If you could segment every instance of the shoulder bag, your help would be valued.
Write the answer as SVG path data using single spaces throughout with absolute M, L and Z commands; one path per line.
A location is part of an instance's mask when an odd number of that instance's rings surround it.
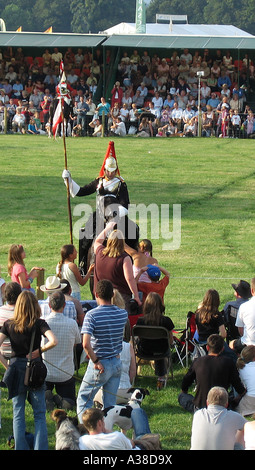
M 34 359 L 32 359 L 32 353 L 35 335 L 35 326 L 32 333 L 29 353 L 29 357 L 27 363 L 25 374 L 24 383 L 27 386 L 31 389 L 36 389 L 40 388 L 43 384 L 47 375 L 47 369 L 41 357 Z

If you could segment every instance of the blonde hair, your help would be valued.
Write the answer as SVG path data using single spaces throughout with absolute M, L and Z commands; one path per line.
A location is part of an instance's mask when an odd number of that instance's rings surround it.
M 22 245 L 14 244 L 9 248 L 8 257 L 8 274 L 11 275 L 14 264 L 16 263 L 24 265 L 24 260 L 23 262 L 22 254 L 24 251 L 24 249 Z
M 142 252 L 148 252 L 152 257 L 152 245 L 151 241 L 147 239 L 144 239 L 139 242 L 139 248 L 140 248 Z
M 115 288 L 113 290 L 114 293 L 112 298 L 111 301 L 112 304 L 118 306 L 120 308 L 125 309 L 125 302 L 122 296 L 119 291 Z
M 14 326 L 14 329 L 16 332 L 23 333 L 26 328 L 31 328 L 34 324 L 36 320 L 40 318 L 41 314 L 41 310 L 37 299 L 31 291 L 25 290 L 20 293 L 17 299 L 14 310 L 14 315 L 11 321 Z
M 125 249 L 125 245 L 123 233 L 119 230 L 115 230 L 110 233 L 110 234 L 107 240 L 107 242 L 106 246 L 103 251 L 102 250 L 103 255 L 111 257 L 117 257 L 124 253 Z

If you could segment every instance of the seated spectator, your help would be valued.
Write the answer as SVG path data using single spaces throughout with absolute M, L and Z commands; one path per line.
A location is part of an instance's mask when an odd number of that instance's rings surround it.
M 173 109 L 171 113 L 171 117 L 173 124 L 177 127 L 178 131 L 181 131 L 183 127 L 182 119 L 183 113 L 183 111 L 181 107 L 180 109 L 177 102 L 175 102 L 174 105 Z
M 130 91 L 128 90 L 127 89 L 124 93 L 122 100 L 122 105 L 125 104 L 126 104 L 128 109 L 130 110 L 130 109 L 132 105 L 132 98 L 130 94 Z
M 13 132 L 16 132 L 25 134 L 25 117 L 22 113 L 22 111 L 21 107 L 19 107 L 16 109 L 16 113 L 14 116 L 12 120 L 12 126 Z
M 224 318 L 222 312 L 219 312 L 220 300 L 219 294 L 215 289 L 210 289 L 206 291 L 206 292 L 202 301 L 199 305 L 196 311 L 196 324 L 198 336 L 197 338 L 200 343 L 206 343 L 209 336 L 213 334 L 220 334 L 225 339 L 227 335 L 226 330 L 224 324 Z
M 222 86 L 221 93 L 221 97 L 226 96 L 229 100 L 230 98 L 231 92 L 229 88 L 228 89 L 228 85 L 224 83 Z
M 126 128 L 125 123 L 119 115 L 116 120 L 110 128 L 110 130 L 112 135 L 123 136 L 121 137 L 126 136 Z
M 188 122 L 184 124 L 183 129 L 183 136 L 189 137 L 193 137 L 197 135 L 197 120 L 196 116 L 195 116 L 188 120 Z
M 244 397 L 242 397 L 235 410 L 243 416 L 251 415 L 255 413 L 255 360 L 255 345 L 245 346 L 237 360 L 237 368 L 239 372 L 240 377 L 246 389 L 246 393 Z
M 223 85 L 226 84 L 227 84 L 228 87 L 231 88 L 231 81 L 228 74 L 225 69 L 223 69 L 217 81 L 218 90 L 221 91 Z
M 245 394 L 246 390 L 241 381 L 236 365 L 232 359 L 222 354 L 224 349 L 224 340 L 222 336 L 213 334 L 207 340 L 207 348 L 208 354 L 197 358 L 191 365 L 188 371 L 182 381 L 182 391 L 178 398 L 179 403 L 183 408 L 192 413 L 196 411 L 197 409 L 206 408 L 207 395 L 210 389 L 216 385 L 224 388 L 228 391 L 232 385 L 236 392 L 235 398 L 231 400 L 231 406 L 235 406 Z M 189 387 L 193 386 L 195 381 L 196 385 L 195 396 L 188 393 Z
M 131 415 L 132 425 L 136 439 L 132 441 L 126 437 L 123 433 L 118 431 L 110 432 L 105 428 L 104 419 L 104 414 L 102 410 L 94 408 L 91 408 L 84 411 L 82 418 L 83 424 L 88 433 L 80 437 L 79 442 L 79 446 L 80 450 L 98 450 L 102 451 L 109 450 L 113 451 L 120 450 L 156 450 L 161 448 L 158 435 L 151 434 L 147 417 L 143 409 L 142 408 L 134 409 Z
M 23 85 L 18 77 L 17 78 L 15 82 L 12 87 L 12 97 L 16 99 L 20 99 L 22 95 L 21 93 L 23 89 Z
M 81 48 L 78 48 L 74 58 L 74 64 L 75 68 L 80 69 L 81 69 L 83 61 L 84 58 L 83 53 Z
M 89 121 L 89 127 L 93 129 L 93 133 L 91 135 L 94 137 L 101 137 L 102 135 L 103 129 L 102 122 L 101 124 L 99 118 L 95 118 L 97 119 L 93 119 L 90 123 Z
M 160 326 L 165 327 L 169 332 L 169 340 L 170 344 L 173 344 L 173 333 L 174 325 L 172 321 L 169 317 L 164 315 L 165 311 L 164 304 L 160 295 L 152 290 L 148 294 L 142 308 L 143 316 L 140 316 L 137 320 L 137 325 Z M 160 360 L 155 360 L 155 373 L 158 377 L 157 382 L 157 389 L 160 390 L 165 387 L 167 379 L 166 374 L 166 359 Z M 138 347 L 140 351 L 146 354 L 150 354 L 152 349 L 154 353 L 155 352 L 163 350 L 163 340 L 150 340 L 142 339 L 139 344 Z M 165 340 L 165 350 L 168 351 L 168 344 Z M 150 287 L 153 283 L 147 283 Z
M 146 117 L 142 117 L 141 121 L 138 127 L 138 131 L 136 135 L 136 136 L 141 137 L 153 137 L 153 130 L 151 121 Z
M 228 409 L 228 394 L 225 388 L 217 386 L 213 386 L 209 391 L 207 397 L 207 408 L 202 408 L 194 413 L 192 425 L 191 444 L 191 450 L 244 450 L 244 427 L 246 420 L 238 413 Z
M 134 95 L 132 99 L 132 102 L 135 103 L 138 109 L 141 108 L 143 108 L 144 104 L 144 98 L 141 94 L 140 90 L 137 89 L 135 94 Z
M 216 93 L 214 92 L 212 92 L 211 95 L 212 96 L 208 99 L 207 104 L 211 106 L 214 109 L 216 109 L 220 103 L 220 101 L 217 97 Z
M 245 450 L 255 450 L 254 442 L 255 426 L 255 420 L 254 422 L 255 417 L 254 415 L 252 416 L 253 420 L 251 421 L 246 421 L 245 425 L 244 426 L 244 436 L 245 446 Z
M 122 107 L 121 107 L 119 112 L 119 116 L 125 124 L 126 122 L 127 124 L 129 117 L 129 112 L 128 107 L 126 103 L 123 103 Z
M 36 129 L 35 122 L 33 117 L 31 117 L 28 125 L 27 132 L 29 134 L 36 135 L 41 133 Z
M 76 88 L 77 83 L 79 78 L 77 74 L 75 72 L 73 68 L 72 68 L 69 73 L 68 72 L 66 79 L 67 77 L 67 82 L 72 86 L 70 87 Z

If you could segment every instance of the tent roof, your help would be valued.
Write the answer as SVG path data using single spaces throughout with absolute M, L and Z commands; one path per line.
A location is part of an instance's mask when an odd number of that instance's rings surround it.
M 146 23 L 146 35 L 155 35 L 192 36 L 202 36 L 239 37 L 253 37 L 252 35 L 234 26 L 230 25 L 217 25 L 213 24 L 209 25 L 205 24 L 177 24 L 173 23 L 172 25 L 164 23 Z M 118 34 L 120 35 L 129 34 L 136 34 L 136 27 L 135 23 L 128 23 L 122 22 L 102 32 L 108 35 Z
M 211 49 L 217 49 L 246 50 L 255 49 L 255 37 L 224 37 L 176 36 L 139 35 L 135 34 L 136 35 L 127 34 L 129 35 L 111 35 L 103 44 L 104 47 L 119 47 L 142 48 L 151 48 L 174 49 L 183 49 L 188 47 L 190 49 L 202 49 L 206 48 Z
M 48 33 L 26 32 L 11 32 L 0 32 L 0 47 L 5 47 L 9 46 L 16 47 L 48 47 L 46 48 L 55 47 L 61 48 L 66 47 L 96 47 L 101 44 L 104 39 L 106 38 L 106 34 L 82 34 Z

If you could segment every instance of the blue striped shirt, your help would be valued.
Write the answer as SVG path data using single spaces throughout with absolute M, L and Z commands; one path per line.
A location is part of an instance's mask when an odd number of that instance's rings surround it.
M 114 357 L 120 354 L 122 349 L 123 331 L 128 318 L 127 311 L 118 307 L 115 305 L 101 305 L 87 312 L 85 317 L 81 331 L 81 334 L 89 334 L 91 337 L 91 345 L 98 358 L 105 359 Z

